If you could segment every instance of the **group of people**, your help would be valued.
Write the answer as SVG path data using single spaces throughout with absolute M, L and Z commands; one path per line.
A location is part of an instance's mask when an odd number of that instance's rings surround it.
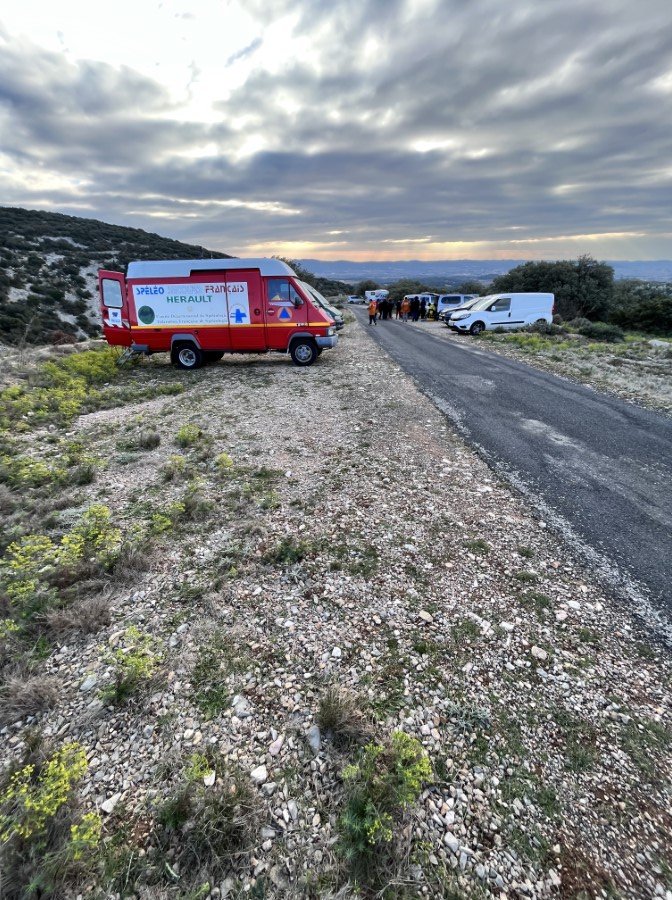
M 368 304 L 369 325 L 376 325 L 379 318 L 383 320 L 395 318 L 406 322 L 410 319 L 414 322 L 427 318 L 434 319 L 436 315 L 436 308 L 432 302 L 428 304 L 425 298 L 414 296 L 393 301 L 386 299 L 380 300 L 372 299 Z

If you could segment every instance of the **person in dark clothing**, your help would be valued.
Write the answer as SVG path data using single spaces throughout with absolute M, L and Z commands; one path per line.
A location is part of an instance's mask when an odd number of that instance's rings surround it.
M 411 301 L 411 314 L 413 322 L 417 322 L 419 317 L 420 307 L 420 303 L 419 299 L 416 295 Z
M 426 309 L 427 303 L 426 298 L 423 297 L 420 302 L 420 317 L 423 321 L 426 317 Z
M 396 314 L 396 319 L 400 319 L 402 305 L 402 301 L 403 300 L 399 299 L 396 302 L 395 306 Z

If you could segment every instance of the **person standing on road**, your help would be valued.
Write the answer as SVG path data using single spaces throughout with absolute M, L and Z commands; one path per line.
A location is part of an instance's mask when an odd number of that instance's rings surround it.
M 427 303 L 426 298 L 423 297 L 420 302 L 420 317 L 423 321 L 426 317 Z
M 411 302 L 411 307 L 412 321 L 417 323 L 418 319 L 420 310 L 420 303 L 419 299 L 416 295 Z
M 377 311 L 377 301 L 373 298 L 369 303 L 368 309 L 369 319 L 369 325 L 376 325 Z
M 395 306 L 396 318 L 397 319 L 399 319 L 401 314 L 402 303 L 402 299 L 397 299 Z
M 400 308 L 402 319 L 404 322 L 408 322 L 408 317 L 410 310 L 410 302 L 408 298 L 404 297 Z

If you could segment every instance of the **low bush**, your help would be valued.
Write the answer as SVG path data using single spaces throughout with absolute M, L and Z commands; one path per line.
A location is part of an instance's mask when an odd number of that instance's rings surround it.
M 578 328 L 579 333 L 590 340 L 601 341 L 612 343 L 621 342 L 625 340 L 625 335 L 623 330 L 618 325 L 602 322 L 593 322 L 588 325 L 584 325 Z
M 154 449 L 159 446 L 161 439 L 159 433 L 152 429 L 141 429 L 136 433 L 120 439 L 117 443 L 117 449 L 121 451 L 133 452 L 137 452 Z
M 84 749 L 76 743 L 67 744 L 52 752 L 42 747 L 39 736 L 30 735 L 27 741 L 27 750 L 22 764 L 11 768 L 4 778 L 0 791 L 0 839 L 2 843 L 0 873 L 0 895 L 7 900 L 25 900 L 27 896 L 46 897 L 64 896 L 66 884 L 72 886 L 94 867 L 101 834 L 101 820 L 97 813 L 82 813 L 74 789 L 88 768 Z
M 356 763 L 347 767 L 343 772 L 345 792 L 345 810 L 339 821 L 342 849 L 351 866 L 352 873 L 356 881 L 373 887 L 380 872 L 378 864 L 385 858 L 379 851 L 394 840 L 394 824 L 399 822 L 405 811 L 419 796 L 423 786 L 432 776 L 432 770 L 426 753 L 417 739 L 398 731 L 382 744 L 370 743 L 365 747 Z
M 182 448 L 187 448 L 195 445 L 201 441 L 204 436 L 204 431 L 199 427 L 194 425 L 186 424 L 178 429 L 175 438 L 175 443 Z

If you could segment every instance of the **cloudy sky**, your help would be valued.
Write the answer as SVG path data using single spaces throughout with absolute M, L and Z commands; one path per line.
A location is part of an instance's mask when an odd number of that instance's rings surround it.
M 590 253 L 602 259 L 672 258 L 672 3 L 668 0 L 222 0 L 118 0 L 106 5 L 76 0 L 16 0 L 0 10 L 0 204 L 54 210 L 139 227 L 235 254 L 357 259 L 554 258 Z

